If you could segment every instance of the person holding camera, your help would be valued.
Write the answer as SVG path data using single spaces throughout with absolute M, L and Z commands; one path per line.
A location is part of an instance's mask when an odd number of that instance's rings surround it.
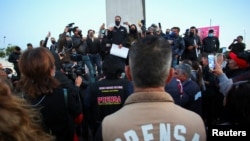
M 86 47 L 86 42 L 84 38 L 82 36 L 82 32 L 80 28 L 76 26 L 76 27 L 73 28 L 73 34 L 75 34 L 71 36 L 72 40 L 73 48 L 75 48 L 77 52 L 77 54 L 81 55 L 82 57 L 82 61 L 83 67 L 86 63 L 86 65 L 88 68 L 90 83 L 96 82 L 95 81 L 94 72 L 93 66 L 90 59 L 86 48 L 87 46 Z
M 211 126 L 219 123 L 220 121 L 221 114 L 223 110 L 222 99 L 223 101 L 223 94 L 220 92 L 218 84 L 218 80 L 216 76 L 212 71 L 212 68 L 209 67 L 209 54 L 203 52 L 201 55 L 202 73 L 206 89 L 203 92 L 202 98 L 203 112 L 203 116 L 206 126 Z
M 237 56 L 237 55 L 230 51 L 229 56 L 229 57 L 239 64 L 238 66 L 242 68 L 243 66 L 247 67 L 248 65 L 248 71 L 242 72 L 235 76 L 230 78 L 226 73 L 221 66 L 222 66 L 222 61 L 223 59 L 220 55 L 215 61 L 215 67 L 213 71 L 212 71 L 216 76 L 218 79 L 219 87 L 224 96 L 223 103 L 224 108 L 222 121 L 220 124 L 224 125 L 228 125 L 241 126 L 248 125 L 250 124 L 249 115 L 249 104 L 249 92 L 250 88 L 249 79 L 250 74 L 249 67 L 249 63 L 238 57 Z
M 243 43 L 243 36 L 239 35 L 238 37 L 237 35 L 237 38 L 233 40 L 233 41 L 228 48 L 230 50 L 235 53 L 237 53 L 244 52 L 244 51 L 246 47 L 245 43 Z

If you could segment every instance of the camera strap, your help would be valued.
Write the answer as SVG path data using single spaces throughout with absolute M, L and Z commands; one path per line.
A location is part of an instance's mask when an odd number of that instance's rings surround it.
M 66 88 L 64 88 L 63 91 L 64 97 L 66 108 L 67 110 L 68 108 L 68 92 Z

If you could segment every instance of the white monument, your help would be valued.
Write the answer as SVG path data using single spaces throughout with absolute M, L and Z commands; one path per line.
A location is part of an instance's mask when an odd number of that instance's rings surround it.
M 145 0 L 106 0 L 106 28 L 111 27 L 109 26 L 114 26 L 115 18 L 116 15 L 121 16 L 121 24 L 123 24 L 123 22 L 127 22 L 130 24 L 135 24 L 137 27 L 139 31 L 141 29 L 139 28 L 138 27 L 138 22 L 142 21 L 140 20 L 145 20 Z

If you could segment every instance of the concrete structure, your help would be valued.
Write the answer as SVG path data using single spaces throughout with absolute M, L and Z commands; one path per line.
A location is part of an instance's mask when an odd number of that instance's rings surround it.
M 138 28 L 138 22 L 143 19 L 145 20 L 145 0 L 106 0 L 106 23 L 107 27 L 114 26 L 115 16 L 117 15 L 121 16 L 121 23 L 126 22 L 130 23 L 131 24 L 136 24 Z

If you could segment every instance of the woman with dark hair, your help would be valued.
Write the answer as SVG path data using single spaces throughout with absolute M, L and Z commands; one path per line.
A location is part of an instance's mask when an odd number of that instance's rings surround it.
M 35 48 L 30 50 L 26 50 L 22 55 L 19 62 L 19 65 L 22 76 L 19 82 L 18 87 L 21 91 L 25 99 L 33 105 L 31 106 L 38 108 L 42 114 L 43 126 L 46 131 L 56 136 L 56 141 L 72 141 L 74 137 L 75 124 L 81 122 L 83 118 L 81 111 L 80 104 L 77 94 L 70 93 L 66 89 L 61 88 L 58 79 L 54 78 L 56 69 L 55 66 L 55 60 L 53 56 L 50 51 L 46 48 Z
M 129 28 L 129 32 L 128 35 L 126 39 L 126 47 L 128 47 L 129 48 L 134 42 L 139 40 L 140 39 L 139 34 L 137 28 L 138 27 L 134 24 L 130 24 L 132 25 L 128 24 Z

